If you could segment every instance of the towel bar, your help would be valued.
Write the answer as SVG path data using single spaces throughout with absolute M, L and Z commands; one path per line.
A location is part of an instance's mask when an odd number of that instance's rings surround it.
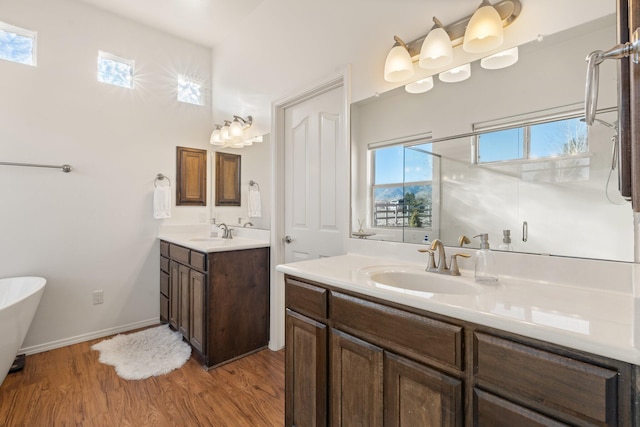
M 71 166 L 67 164 L 59 165 L 46 165 L 42 164 L 22 163 L 4 162 L 0 162 L 0 165 L 13 166 L 33 167 L 48 168 L 61 169 L 64 173 L 68 173 L 72 170 Z

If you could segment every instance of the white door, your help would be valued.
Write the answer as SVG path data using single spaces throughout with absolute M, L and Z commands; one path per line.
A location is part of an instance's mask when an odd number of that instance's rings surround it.
M 349 173 L 345 135 L 344 98 L 344 88 L 341 86 L 289 107 L 285 110 L 284 119 L 285 219 L 284 228 L 285 234 L 284 257 L 286 263 L 342 254 L 343 250 L 349 182 Z

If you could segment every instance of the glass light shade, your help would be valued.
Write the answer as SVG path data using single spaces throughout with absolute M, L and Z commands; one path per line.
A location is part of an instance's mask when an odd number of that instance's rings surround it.
M 481 62 L 481 67 L 487 69 L 493 70 L 494 69 L 499 69 L 508 67 L 514 64 L 518 61 L 518 49 L 519 48 L 516 47 L 500 52 L 482 59 Z
M 254 140 L 251 139 L 243 141 L 243 145 L 246 146 L 251 146 L 253 145 L 253 141 Z
M 230 126 L 227 124 L 226 124 L 222 127 L 221 132 L 221 140 L 224 141 L 228 141 L 231 139 L 230 130 Z
M 470 53 L 482 53 L 499 47 L 503 41 L 503 32 L 504 32 L 502 20 L 498 12 L 487 0 L 483 0 L 483 2 L 473 15 L 468 24 L 464 37 L 463 46 L 463 50 Z
M 220 145 L 224 145 L 224 143 L 221 139 L 221 132 L 219 128 L 217 128 L 212 132 L 210 140 L 210 144 L 220 146 Z
M 442 27 L 438 27 L 431 30 L 424 40 L 421 49 L 419 60 L 419 66 L 423 68 L 431 69 L 444 67 L 453 61 L 453 51 L 450 38 L 447 32 Z
M 234 148 L 242 148 L 244 147 L 244 143 L 241 141 L 239 142 L 234 142 L 229 145 L 229 147 Z
M 410 54 L 404 46 L 397 44 L 391 50 L 386 58 L 384 72 L 384 79 L 389 82 L 399 82 L 408 79 L 413 76 L 414 72 L 413 66 Z
M 434 85 L 433 77 L 428 77 L 406 85 L 405 89 L 408 93 L 415 94 L 423 93 L 428 91 L 432 89 Z
M 230 125 L 229 128 L 229 132 L 231 137 L 238 137 L 243 135 L 243 127 L 239 120 L 235 119 Z
M 471 74 L 470 64 L 464 64 L 464 65 L 457 67 L 439 74 L 439 78 L 442 82 L 451 83 L 460 82 L 465 80 L 469 78 Z
M 262 143 L 263 141 L 263 137 L 262 135 L 258 135 L 258 136 L 253 137 L 252 142 L 258 143 Z

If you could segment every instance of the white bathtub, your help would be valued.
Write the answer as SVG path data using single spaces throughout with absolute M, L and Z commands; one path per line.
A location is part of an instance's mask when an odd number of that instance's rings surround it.
M 40 277 L 15 277 L 11 278 L 0 279 L 0 386 L 4 380 L 24 340 L 40 301 L 47 280 Z

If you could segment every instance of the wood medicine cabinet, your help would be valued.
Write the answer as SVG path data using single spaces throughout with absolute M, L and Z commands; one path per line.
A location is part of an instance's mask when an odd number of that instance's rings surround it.
M 215 206 L 241 206 L 241 191 L 240 187 L 241 173 L 241 156 L 227 153 L 216 152 L 216 159 Z
M 191 206 L 206 206 L 206 181 L 207 159 L 207 151 L 205 150 L 183 147 L 177 147 L 177 151 L 176 155 L 177 161 L 176 205 Z

